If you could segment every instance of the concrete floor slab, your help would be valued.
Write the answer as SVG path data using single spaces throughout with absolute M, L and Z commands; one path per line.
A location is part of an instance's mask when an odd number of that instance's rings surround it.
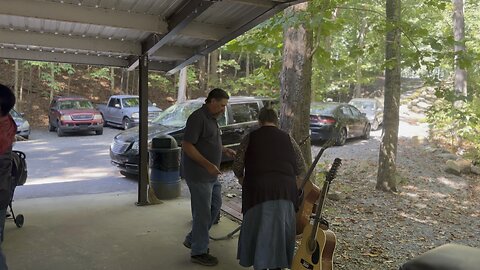
M 184 197 L 163 201 L 163 204 L 138 207 L 135 203 L 137 199 L 137 193 L 106 193 L 63 197 L 28 199 L 14 201 L 13 208 L 16 214 L 23 214 L 26 222 L 22 228 L 17 228 L 11 219 L 7 219 L 5 227 L 5 239 L 2 245 L 10 270 L 50 270 L 54 269 L 83 270 L 90 269 L 117 270 L 206 269 L 246 269 L 238 265 L 236 257 L 238 234 L 231 240 L 211 241 L 210 253 L 219 258 L 220 264 L 214 267 L 207 267 L 191 263 L 189 250 L 182 245 L 183 240 L 191 225 L 190 200 Z M 226 235 L 238 227 L 238 224 L 224 217 L 219 224 L 212 227 L 211 236 L 218 237 Z

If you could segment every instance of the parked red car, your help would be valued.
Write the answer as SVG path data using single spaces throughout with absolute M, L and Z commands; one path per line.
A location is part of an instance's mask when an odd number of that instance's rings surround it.
M 94 108 L 93 104 L 88 99 L 81 97 L 59 97 L 54 98 L 50 104 L 49 115 L 49 131 L 56 131 L 58 136 L 62 136 L 66 133 L 86 131 L 93 131 L 98 135 L 103 134 L 103 126 L 104 122 L 102 116 L 98 110 Z

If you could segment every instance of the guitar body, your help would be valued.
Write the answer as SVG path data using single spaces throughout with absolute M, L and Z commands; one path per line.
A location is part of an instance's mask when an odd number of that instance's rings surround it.
M 314 184 L 310 180 L 305 184 L 304 191 L 305 195 L 296 214 L 296 234 L 298 235 L 303 233 L 305 228 L 309 222 L 312 215 L 315 211 L 315 203 L 317 202 L 320 195 L 320 188 Z
M 324 230 L 318 227 L 315 240 L 316 246 L 314 250 L 310 250 L 309 245 L 309 239 L 308 235 L 312 234 L 313 225 L 308 223 L 303 232 L 303 237 L 302 242 L 295 255 L 292 262 L 292 270 L 333 270 L 333 255 L 336 244 L 336 235 L 330 230 Z

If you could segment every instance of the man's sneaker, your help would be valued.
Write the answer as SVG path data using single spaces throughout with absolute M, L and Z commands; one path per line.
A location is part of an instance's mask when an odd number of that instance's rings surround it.
M 215 257 L 207 253 L 204 254 L 191 256 L 191 260 L 193 263 L 197 263 L 206 266 L 214 266 L 218 264 L 218 259 Z
M 191 249 L 191 244 L 186 238 L 183 243 L 183 244 L 186 248 Z M 207 250 L 207 253 L 209 253 L 209 247 Z

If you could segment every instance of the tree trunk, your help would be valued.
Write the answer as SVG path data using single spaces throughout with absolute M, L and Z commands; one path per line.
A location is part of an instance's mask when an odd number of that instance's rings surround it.
M 243 54 L 243 50 L 242 49 L 237 60 L 238 65 L 241 66 L 241 59 Z M 238 77 L 237 76 L 238 71 L 236 68 L 234 71 L 234 78 Z
M 33 84 L 32 80 L 34 79 L 32 79 L 33 75 L 33 66 L 30 65 L 29 68 L 29 85 L 27 93 L 30 94 L 32 90 Z
M 115 82 L 115 76 L 114 67 L 111 67 L 111 92 L 112 96 L 114 94 Z
M 136 69 L 135 71 L 134 69 L 133 74 L 132 87 L 132 91 L 131 91 L 134 96 L 136 92 L 136 95 L 139 95 L 138 87 L 138 83 L 139 75 Z
M 128 94 L 129 93 L 128 88 L 129 90 L 130 73 L 130 71 L 128 70 L 125 72 L 127 73 L 126 84 L 125 90 L 125 94 Z
M 387 26 L 390 30 L 386 33 L 386 49 L 385 59 L 386 63 L 385 74 L 385 89 L 384 102 L 385 106 L 384 119 L 384 131 L 379 153 L 379 162 L 376 189 L 380 190 L 397 192 L 396 181 L 396 161 L 398 138 L 399 116 L 401 81 L 401 74 L 400 59 L 401 57 L 400 44 L 401 33 L 399 27 L 401 20 L 401 0 L 386 0 L 386 22 Z
M 216 50 L 210 53 L 210 57 L 209 84 L 211 86 L 216 87 L 218 82 L 218 73 L 217 75 L 218 66 L 219 50 Z
M 466 70 L 462 67 L 460 63 L 462 58 L 464 58 L 466 50 L 465 43 L 465 33 L 464 10 L 464 0 L 453 0 L 454 9 L 453 18 L 453 28 L 455 44 L 454 46 L 455 56 L 455 91 L 457 95 L 462 96 L 467 96 L 467 74 Z
M 53 86 L 55 82 L 55 73 L 54 71 L 55 63 L 52 63 L 51 66 L 51 83 L 52 87 L 50 87 L 50 99 L 48 100 L 52 101 L 53 100 L 54 92 L 54 88 Z
M 309 134 L 309 121 L 311 97 L 312 53 L 312 41 L 313 37 L 312 33 L 305 25 L 291 26 L 286 25 L 284 29 L 284 37 L 283 60 L 282 70 L 280 74 L 281 101 L 280 120 L 280 128 L 285 131 L 291 134 L 298 143 L 304 140 Z M 285 10 L 284 16 L 290 17 L 292 13 L 302 12 L 307 9 L 309 3 L 301 3 Z M 307 164 L 311 164 L 311 158 L 310 140 L 307 140 L 305 144 L 301 145 L 301 149 Z
M 199 90 L 203 93 L 207 93 L 207 56 L 206 56 L 199 58 L 198 64 L 199 76 L 198 74 L 199 84 Z
M 16 97 L 18 97 L 19 91 L 19 64 L 18 60 L 15 60 L 15 68 L 14 73 L 15 71 L 14 78 L 14 93 Z M 16 106 L 15 107 L 16 109 Z
M 249 52 L 247 52 L 246 57 L 245 71 L 245 75 L 247 78 L 250 74 L 250 56 Z
M 124 79 L 125 69 L 123 68 L 121 68 L 121 72 L 120 85 L 120 89 L 122 93 L 124 89 Z
M 222 80 L 223 66 L 218 72 L 218 79 L 220 84 L 222 84 Z M 217 49 L 219 53 L 218 54 L 218 62 L 220 63 L 222 60 L 222 54 L 220 49 Z M 217 65 L 218 67 L 218 64 Z
M 362 96 L 362 68 L 361 70 L 362 60 L 363 60 L 361 56 L 359 56 L 356 61 L 356 81 L 354 89 L 354 93 L 353 97 L 354 97 L 358 98 Z M 359 30 L 358 41 L 358 45 L 361 50 L 364 46 L 364 40 L 368 24 L 367 20 L 364 16 Z
M 68 79 L 67 90 L 67 94 L 70 95 L 71 87 L 71 79 L 72 75 L 68 74 Z
M 25 78 L 24 73 L 24 67 L 23 62 L 20 66 L 21 70 L 20 71 L 20 76 L 21 76 L 20 80 L 19 95 L 18 97 L 19 101 L 23 101 L 23 96 L 24 76 Z
M 185 101 L 187 96 L 186 92 L 187 90 L 187 71 L 188 71 L 187 67 L 185 67 L 180 70 L 178 89 L 177 100 L 178 103 Z

